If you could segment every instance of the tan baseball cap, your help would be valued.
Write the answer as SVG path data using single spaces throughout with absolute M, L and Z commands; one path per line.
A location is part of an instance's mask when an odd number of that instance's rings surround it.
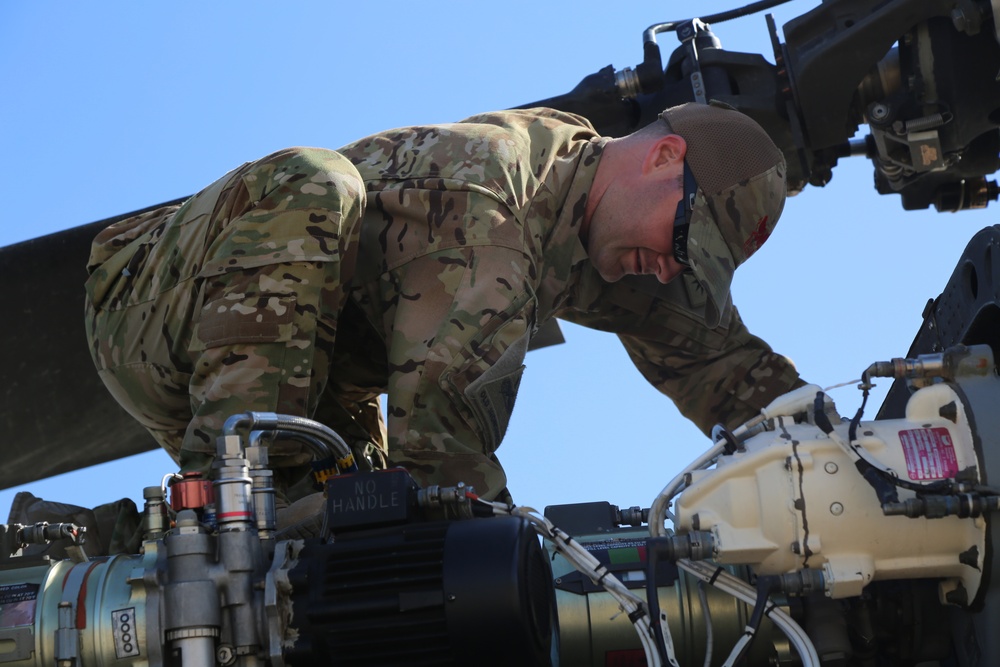
M 718 326 L 731 304 L 730 289 L 735 269 L 754 253 L 768 238 L 782 212 L 786 196 L 786 164 L 782 153 L 759 124 L 749 117 L 727 105 L 714 102 L 707 104 L 688 103 L 666 109 L 659 116 L 673 133 L 682 136 L 688 145 L 685 160 L 685 191 L 675 223 L 674 254 L 677 261 L 690 267 L 695 279 L 708 295 L 704 319 L 710 327 Z

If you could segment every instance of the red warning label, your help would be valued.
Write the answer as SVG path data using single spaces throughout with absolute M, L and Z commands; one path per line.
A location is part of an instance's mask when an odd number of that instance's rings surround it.
M 958 473 L 958 464 L 951 436 L 947 428 L 937 427 L 906 430 L 900 431 L 899 435 L 906 461 L 908 474 L 911 480 L 929 480 L 951 478 Z

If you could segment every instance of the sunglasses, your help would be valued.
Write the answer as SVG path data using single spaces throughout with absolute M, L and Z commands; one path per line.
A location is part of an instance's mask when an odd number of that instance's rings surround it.
M 683 173 L 684 190 L 676 210 L 673 227 L 673 254 L 676 261 L 686 267 L 690 266 L 688 251 L 688 237 L 693 206 L 695 202 L 698 186 L 685 159 Z

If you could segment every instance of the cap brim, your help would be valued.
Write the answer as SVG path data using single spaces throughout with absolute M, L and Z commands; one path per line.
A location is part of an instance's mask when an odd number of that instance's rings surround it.
M 730 289 L 736 265 L 732 255 L 719 229 L 712 211 L 704 195 L 703 191 L 699 190 L 692 209 L 687 247 L 689 264 L 695 278 L 705 291 L 707 298 L 705 310 L 705 321 L 708 326 L 714 328 L 720 324 L 731 306 Z

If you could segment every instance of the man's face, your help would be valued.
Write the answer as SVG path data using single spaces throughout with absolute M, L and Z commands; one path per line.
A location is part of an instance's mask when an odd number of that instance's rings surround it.
M 638 184 L 634 187 L 614 186 L 607 191 L 592 216 L 587 245 L 588 256 L 604 280 L 614 282 L 625 276 L 652 274 L 664 285 L 686 269 L 674 259 L 672 246 L 674 218 L 682 193 L 675 178 L 667 183 L 659 181 Z

